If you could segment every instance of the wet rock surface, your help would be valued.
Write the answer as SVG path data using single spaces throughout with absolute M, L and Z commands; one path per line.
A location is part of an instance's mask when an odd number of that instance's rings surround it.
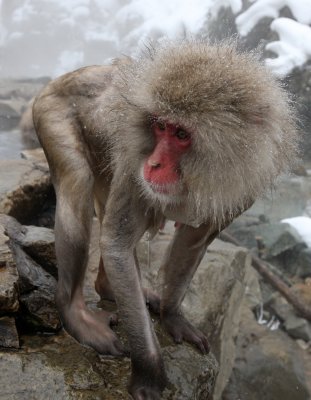
M 9 130 L 17 127 L 30 99 L 36 95 L 39 91 L 49 80 L 49 78 L 40 78 L 36 79 L 18 79 L 14 80 L 8 79 L 2 79 L 0 83 L 0 131 Z
M 83 347 L 62 331 L 57 335 L 45 336 L 48 332 L 57 331 L 60 326 L 53 298 L 56 283 L 55 279 L 25 253 L 22 247 L 24 232 L 33 227 L 24 227 L 10 217 L 3 215 L 0 219 L 8 240 L 18 276 L 18 293 L 19 311 L 14 313 L 19 331 L 19 338 L 13 335 L 8 343 L 9 334 L 5 335 L 1 345 L 8 348 L 5 352 L 0 352 L 0 367 L 3 372 L 0 379 L 3 390 L 0 393 L 8 398 L 25 399 L 31 398 L 40 399 L 48 398 L 59 399 L 67 398 L 96 399 L 120 399 L 129 398 L 125 387 L 130 375 L 130 360 L 99 356 L 91 349 Z M 189 345 L 176 346 L 162 330 L 156 317 L 153 322 L 161 344 L 166 368 L 170 384 L 163 395 L 163 399 L 186 400 L 196 398 L 202 400 L 211 398 L 219 368 L 216 359 L 212 354 L 205 356 Z M 98 224 L 95 218 L 92 243 L 90 250 L 90 261 L 85 290 L 88 303 L 91 308 L 96 308 L 98 298 L 94 290 L 94 281 L 96 276 L 99 256 L 97 243 L 98 235 Z M 0 329 L 11 329 L 15 318 L 5 320 Z M 125 338 L 122 319 L 116 330 L 121 339 Z M 19 339 L 22 347 L 18 352 L 10 353 L 9 347 L 18 347 Z M 37 332 L 36 336 L 24 335 L 28 331 Z M 39 332 L 46 334 L 38 336 Z M 16 383 L 16 376 L 20 377 Z
M 62 334 L 48 338 L 24 336 L 21 349 L 17 352 L 0 352 L 1 384 L 0 399 L 33 399 L 40 400 L 50 399 L 115 400 L 131 399 L 125 390 L 130 374 L 130 362 L 129 358 L 115 359 L 98 355 L 93 350 L 82 347 L 66 334 Z M 170 383 L 162 398 L 167 400 L 208 399 L 217 368 L 217 363 L 213 357 L 203 357 L 190 347 L 168 346 L 162 349 Z M 185 377 L 185 368 L 187 372 Z
M 0 160 L 0 168 L 1 172 L 0 185 L 0 212 L 13 216 L 22 223 L 29 221 L 44 205 L 48 198 L 49 194 L 52 190 L 49 173 L 47 165 L 43 166 L 27 160 Z
M 222 396 L 222 400 L 242 399 L 263 400 L 275 400 L 279 399 L 290 400 L 305 400 L 310 399 L 310 388 L 308 388 L 308 376 L 306 376 L 307 367 L 304 361 L 304 352 L 285 333 L 280 330 L 276 331 L 271 331 L 264 326 L 260 326 L 256 321 L 253 314 L 247 305 L 243 304 L 240 328 L 240 332 L 237 343 L 237 354 L 234 368 L 229 383 Z
M 1 347 L 8 348 L 14 348 L 18 349 L 20 347 L 19 338 L 19 336 L 16 327 L 15 319 L 10 317 L 0 317 L 0 349 Z
M 9 246 L 9 239 L 5 232 L 5 227 L 0 224 L 0 308 L 1 314 L 8 313 L 13 313 L 18 311 L 19 307 L 17 285 L 18 281 L 18 277 L 16 269 L 16 264 L 13 255 Z
M 20 325 L 24 325 L 31 328 L 35 331 L 41 331 L 46 332 L 59 330 L 61 326 L 57 311 L 55 306 L 54 295 L 56 288 L 56 279 L 31 258 L 23 249 L 23 243 L 29 244 L 29 236 L 25 235 L 28 231 L 28 229 L 19 224 L 14 218 L 0 213 L 0 227 L 3 233 L 3 241 L 6 245 L 0 249 L 0 257 L 9 259 L 10 263 L 6 262 L 1 272 L 6 276 L 13 276 L 14 281 L 3 280 L 3 284 L 7 289 L 2 290 L 6 295 L 5 299 L 0 304 L 0 313 L 14 313 Z M 39 244 L 40 249 L 44 248 L 44 241 L 41 237 Z M 52 243 L 50 239 L 47 245 L 51 247 Z M 54 250 L 52 256 L 55 260 Z

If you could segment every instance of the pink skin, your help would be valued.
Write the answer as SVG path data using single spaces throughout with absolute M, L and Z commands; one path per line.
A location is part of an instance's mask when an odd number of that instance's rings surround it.
M 153 132 L 155 137 L 156 145 L 152 154 L 147 159 L 143 168 L 143 175 L 145 180 L 152 185 L 152 190 L 165 194 L 170 194 L 170 187 L 179 182 L 180 177 L 179 166 L 181 156 L 187 152 L 191 145 L 191 136 L 188 132 L 178 125 L 177 125 L 158 120 L 153 125 Z

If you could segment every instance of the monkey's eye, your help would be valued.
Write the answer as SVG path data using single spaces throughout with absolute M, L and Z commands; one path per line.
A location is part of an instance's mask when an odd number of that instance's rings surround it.
M 190 138 L 190 134 L 187 132 L 181 129 L 179 130 L 175 133 L 175 135 L 178 139 L 183 141 L 191 139 Z
M 166 129 L 166 125 L 164 121 L 158 120 L 156 123 L 157 128 L 162 131 L 164 131 Z

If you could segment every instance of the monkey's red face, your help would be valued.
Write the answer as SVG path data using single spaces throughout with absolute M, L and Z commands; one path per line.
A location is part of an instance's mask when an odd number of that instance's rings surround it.
M 181 127 L 177 125 L 169 123 L 159 119 L 157 119 L 152 126 L 152 130 L 155 140 L 155 146 L 153 151 L 144 162 L 143 169 L 143 178 L 149 185 L 153 192 L 164 195 L 174 195 L 177 187 L 180 187 L 180 163 L 182 156 L 190 150 L 191 146 L 191 134 Z

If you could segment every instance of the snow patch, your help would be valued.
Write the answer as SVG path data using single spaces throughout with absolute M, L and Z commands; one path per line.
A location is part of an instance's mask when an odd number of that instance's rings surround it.
M 299 234 L 305 242 L 307 246 L 311 248 L 311 218 L 304 216 L 299 216 L 301 217 L 296 217 L 284 219 L 280 222 L 285 223 L 286 223 L 292 226 Z

